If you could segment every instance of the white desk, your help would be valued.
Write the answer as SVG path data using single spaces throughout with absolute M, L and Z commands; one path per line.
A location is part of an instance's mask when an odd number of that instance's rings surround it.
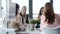
M 16 34 L 15 31 L 15 29 L 9 28 L 4 28 L 0 29 L 0 34 L 12 34 Z M 28 31 L 19 32 L 16 33 L 22 34 L 40 34 L 40 31 L 38 30 L 33 30 L 35 31 L 30 30 L 26 30 Z M 7 32 L 8 32 L 9 33 L 7 33 Z
M 0 34 L 6 34 L 6 29 L 4 28 L 0 28 Z
M 7 28 L 6 30 L 7 34 L 16 34 L 15 31 L 15 29 L 11 28 Z
M 0 28 L 0 34 L 16 34 L 15 31 L 15 29 L 9 28 Z
M 19 32 L 16 33 L 20 34 L 40 34 L 40 31 L 38 30 L 33 30 L 35 31 L 27 30 L 29 31 Z

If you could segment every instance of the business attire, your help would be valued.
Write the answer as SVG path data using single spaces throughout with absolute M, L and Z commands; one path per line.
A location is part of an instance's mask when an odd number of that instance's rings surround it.
M 26 23 L 29 24 L 29 15 L 27 13 L 26 15 L 23 19 L 23 17 L 21 13 L 20 12 L 20 16 L 22 17 L 22 24 Z
M 42 34 L 60 34 L 59 31 L 60 33 L 60 15 L 56 14 L 55 15 L 55 22 L 52 24 L 47 24 L 47 21 L 45 24 L 44 20 L 45 22 L 45 16 L 43 15 L 41 16 L 41 20 L 40 29 L 42 30 L 41 33 Z

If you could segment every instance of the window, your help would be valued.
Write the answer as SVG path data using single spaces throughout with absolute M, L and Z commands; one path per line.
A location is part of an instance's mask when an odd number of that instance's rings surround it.
M 60 1 L 60 0 L 53 0 L 53 4 L 55 13 L 60 14 L 60 3 L 59 5 Z
M 44 6 L 46 2 L 50 2 L 50 0 L 33 0 L 33 18 L 37 18 L 41 7 L 45 7 Z

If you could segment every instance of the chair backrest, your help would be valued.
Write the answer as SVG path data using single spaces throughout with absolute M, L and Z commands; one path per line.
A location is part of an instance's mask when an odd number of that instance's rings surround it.
M 60 34 L 60 28 L 54 29 L 44 28 L 41 33 L 48 34 Z

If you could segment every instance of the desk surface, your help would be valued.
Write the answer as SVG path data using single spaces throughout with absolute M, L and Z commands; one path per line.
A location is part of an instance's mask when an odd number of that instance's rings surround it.
M 22 31 L 16 33 L 23 34 L 40 34 L 41 31 L 39 29 L 37 30 L 32 30 Z
M 27 34 L 40 34 L 40 30 L 38 29 L 34 30 L 32 30 L 22 31 L 16 33 Z M 15 29 L 11 28 L 2 28 L 1 30 L 0 28 L 1 33 L 2 31 L 6 32 L 10 32 L 8 33 L 10 34 L 14 33 L 15 34 Z

